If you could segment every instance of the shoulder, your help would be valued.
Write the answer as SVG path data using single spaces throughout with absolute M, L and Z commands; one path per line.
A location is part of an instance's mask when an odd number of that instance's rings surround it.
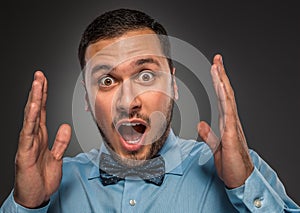
M 202 167 L 213 169 L 214 167 L 213 153 L 209 147 L 206 143 L 202 141 L 198 141 L 191 139 L 185 139 L 178 137 L 177 138 L 177 146 L 180 147 L 181 154 L 181 158 L 184 166 L 187 162 L 187 164 L 192 165 L 192 164 L 196 166 L 198 168 Z
M 73 174 L 79 173 L 83 174 L 82 173 L 90 174 L 89 173 L 94 166 L 100 162 L 98 162 L 99 150 L 97 149 L 93 149 L 89 151 L 89 152 L 77 154 L 76 156 L 72 157 L 64 157 L 63 160 L 63 170 L 64 176 L 73 176 Z
M 180 148 L 181 152 L 193 158 L 199 158 L 199 163 L 201 164 L 205 164 L 213 155 L 214 154 L 210 148 L 206 143 L 202 141 L 198 141 L 191 139 L 184 139 L 177 136 L 177 146 Z M 258 168 L 267 164 L 261 156 L 254 150 L 249 148 L 249 153 L 255 166 L 258 167 Z
M 204 142 L 202 141 L 198 141 L 191 139 L 185 139 L 178 137 L 177 138 L 177 143 L 180 148 L 182 153 L 185 153 L 189 155 L 190 157 L 197 158 L 201 161 L 202 158 L 209 158 L 213 156 L 213 154 L 211 150 L 208 145 Z
M 85 164 L 89 163 L 92 160 L 96 160 L 96 159 L 99 154 L 99 150 L 97 149 L 93 149 L 88 152 L 82 153 L 80 153 L 73 157 L 64 157 L 63 160 L 63 164 Z

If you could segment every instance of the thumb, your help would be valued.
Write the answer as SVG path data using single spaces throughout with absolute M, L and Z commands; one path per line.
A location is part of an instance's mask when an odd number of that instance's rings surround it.
M 217 150 L 219 144 L 219 140 L 218 138 L 209 125 L 205 121 L 201 121 L 200 123 L 199 121 L 197 128 L 198 126 L 198 131 L 199 135 L 210 148 L 213 153 Z
M 70 142 L 71 136 L 71 128 L 68 124 L 65 124 L 61 125 L 57 132 L 55 140 L 52 148 L 51 151 L 56 160 L 61 160 Z

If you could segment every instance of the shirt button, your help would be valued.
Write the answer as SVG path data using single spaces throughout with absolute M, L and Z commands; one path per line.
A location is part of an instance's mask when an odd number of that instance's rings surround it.
M 129 203 L 131 206 L 135 206 L 136 202 L 134 199 L 131 199 L 129 202 Z
M 255 199 L 254 202 L 254 206 L 258 208 L 260 208 L 262 205 L 262 203 L 260 199 Z

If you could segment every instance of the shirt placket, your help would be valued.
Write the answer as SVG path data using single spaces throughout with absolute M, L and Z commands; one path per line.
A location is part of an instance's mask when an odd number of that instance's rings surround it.
M 139 210 L 141 206 L 141 186 L 141 182 L 145 183 L 141 180 L 136 180 L 128 178 L 126 178 L 124 185 L 124 189 L 122 201 L 122 212 L 127 213 L 135 212 L 139 212 Z

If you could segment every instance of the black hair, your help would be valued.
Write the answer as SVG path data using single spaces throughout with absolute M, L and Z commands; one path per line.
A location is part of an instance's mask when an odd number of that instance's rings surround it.
M 85 57 L 86 50 L 89 45 L 97 42 L 102 39 L 106 39 L 115 38 L 121 36 L 125 33 L 132 30 L 145 29 L 149 28 L 159 35 L 166 35 L 164 36 L 159 36 L 160 42 L 161 43 L 163 52 L 167 58 L 171 70 L 172 72 L 173 64 L 170 58 L 170 45 L 169 41 L 167 37 L 167 32 L 163 26 L 151 17 L 143 12 L 131 9 L 123 9 L 123 8 L 106 12 L 99 16 L 90 23 L 85 30 L 81 38 L 78 51 L 78 56 L 80 63 L 81 69 L 85 69 L 84 68 L 86 64 Z

